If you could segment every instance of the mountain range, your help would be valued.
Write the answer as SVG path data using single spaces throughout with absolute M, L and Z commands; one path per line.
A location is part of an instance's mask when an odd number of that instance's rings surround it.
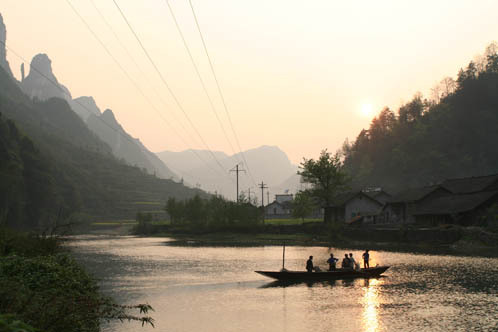
M 101 153 L 111 154 L 128 165 L 137 167 L 149 174 L 164 179 L 171 179 L 179 182 L 181 178 L 184 184 L 235 199 L 235 174 L 229 171 L 238 163 L 243 170 L 239 178 L 240 191 L 249 190 L 256 191 L 261 181 L 270 188 L 271 195 L 287 191 L 295 192 L 298 188 L 295 184 L 297 167 L 290 162 L 286 154 L 276 146 L 263 146 L 230 156 L 223 152 L 198 150 L 188 150 L 180 152 L 163 151 L 157 154 L 151 152 L 137 139 L 128 134 L 121 125 L 112 109 L 105 109 L 103 113 L 92 96 L 73 97 L 69 89 L 58 80 L 52 68 L 52 61 L 47 54 L 40 53 L 34 56 L 30 64 L 29 71 L 25 76 L 24 63 L 21 69 L 21 82 L 15 79 L 7 61 L 5 44 L 7 32 L 0 14 L 0 65 L 20 90 L 9 86 L 10 92 L 3 94 L 13 100 L 24 100 L 29 108 L 43 109 L 44 122 L 53 132 L 61 135 L 72 144 L 80 145 L 85 142 L 85 147 Z M 295 178 L 289 183 L 288 178 Z M 81 134 L 85 137 L 76 137 Z
M 266 146 L 266 145 L 229 156 L 223 152 L 216 151 L 211 152 L 204 150 L 187 150 L 179 152 L 165 151 L 156 153 L 159 158 L 173 169 L 175 173 L 182 177 L 184 181 L 195 185 L 210 192 L 215 192 L 231 199 L 236 199 L 236 165 L 239 165 L 239 192 L 243 192 L 247 198 L 250 189 L 258 198 L 261 203 L 261 192 L 258 186 L 262 182 L 269 187 L 271 201 L 274 194 L 279 194 L 286 191 L 295 193 L 299 186 L 299 178 L 297 174 L 297 166 L 291 163 L 286 154 L 276 146 Z M 291 182 L 290 178 L 297 178 L 297 183 Z M 268 198 L 265 193 L 265 205 Z
M 31 61 L 29 74 L 21 80 L 20 85 L 21 89 L 30 97 L 37 100 L 44 101 L 54 97 L 66 100 L 72 109 L 100 139 L 109 145 L 114 155 L 118 158 L 122 159 L 128 164 L 145 169 L 149 174 L 153 174 L 161 178 L 178 179 L 176 175 L 138 140 L 130 136 L 119 123 L 110 109 L 107 109 L 102 113 L 92 96 L 84 96 L 73 99 L 69 90 L 58 81 L 52 70 L 51 61 L 49 57 L 45 54 L 37 54 Z
M 80 103 L 74 102 L 68 89 L 60 84 L 51 69 L 50 59 L 41 53 L 33 59 L 30 74 L 19 82 L 13 77 L 6 58 L 6 30 L 4 25 L 0 24 L 0 112 L 0 224 L 44 230 L 62 220 L 86 220 L 133 219 L 138 211 L 152 212 L 156 215 L 164 212 L 163 207 L 167 199 L 171 197 L 182 200 L 196 195 L 207 196 L 203 191 L 189 188 L 176 181 L 160 178 L 154 163 L 164 164 L 153 154 L 146 151 L 139 141 L 125 135 L 124 130 L 116 121 L 111 111 L 100 112 L 95 104 L 94 112 L 85 120 L 71 108 L 86 102 L 88 107 L 95 103 L 91 97 L 80 99 Z M 132 159 L 126 160 L 119 156 L 120 151 L 130 151 L 116 146 L 120 144 L 127 146 L 141 158 L 142 166 Z M 100 124 L 107 120 L 105 127 L 108 131 L 91 130 L 88 122 L 92 117 L 101 118 Z M 120 130 L 124 131 L 118 140 L 114 135 L 106 139 L 105 133 L 116 135 Z M 174 174 L 164 167 L 170 173 L 161 175 L 165 177 Z

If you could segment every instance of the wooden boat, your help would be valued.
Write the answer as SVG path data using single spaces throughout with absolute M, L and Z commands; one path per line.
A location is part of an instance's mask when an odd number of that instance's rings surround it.
M 366 268 L 356 270 L 339 268 L 334 271 L 321 271 L 317 272 L 297 271 L 292 271 L 285 269 L 285 241 L 283 245 L 282 268 L 280 271 L 255 271 L 256 273 L 284 282 L 306 282 L 323 281 L 343 279 L 366 278 L 371 278 L 378 277 L 391 266 L 377 266 L 370 268 Z
M 338 269 L 334 271 L 307 272 L 303 271 L 290 271 L 284 269 L 280 271 L 254 271 L 257 273 L 281 281 L 300 281 L 304 282 L 311 281 L 322 281 L 343 279 L 364 278 L 371 278 L 378 277 L 390 267 L 388 266 L 377 266 L 372 268 L 355 270 L 347 269 Z

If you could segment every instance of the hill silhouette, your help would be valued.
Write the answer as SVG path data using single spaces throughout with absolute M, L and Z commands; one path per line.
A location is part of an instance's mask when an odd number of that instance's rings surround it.
M 262 181 L 269 186 L 272 196 L 281 193 L 282 188 L 276 187 L 297 172 L 297 166 L 292 164 L 285 153 L 281 149 L 276 146 L 269 146 L 265 145 L 256 148 L 247 150 L 243 152 L 248 165 L 242 163 L 243 158 L 240 153 L 229 156 L 222 152 L 214 151 L 213 153 L 216 157 L 224 169 L 222 170 L 212 157 L 210 152 L 206 150 L 195 150 L 195 154 L 190 150 L 179 152 L 164 151 L 156 153 L 164 163 L 168 165 L 188 183 L 200 185 L 202 189 L 208 190 L 222 195 L 231 199 L 235 199 L 236 194 L 235 175 L 228 172 L 237 164 L 247 172 L 239 175 L 239 192 L 245 191 L 247 197 L 249 187 L 253 194 L 257 189 L 252 180 L 259 184 Z M 207 167 L 196 155 L 207 161 Z M 262 197 L 258 194 L 259 202 Z M 265 193 L 265 203 L 267 198 Z
M 113 112 L 109 109 L 102 113 L 91 96 L 84 96 L 73 99 L 68 88 L 61 84 L 53 72 L 50 58 L 45 54 L 38 54 L 32 58 L 29 74 L 20 82 L 20 86 L 25 93 L 32 99 L 38 101 L 45 101 L 51 98 L 55 97 L 66 100 L 69 104 L 72 111 L 79 116 L 94 133 L 111 148 L 112 153 L 118 158 L 122 159 L 130 165 L 137 166 L 144 169 L 149 173 L 162 178 L 173 179 L 177 179 L 176 175 L 154 154 L 147 149 L 139 140 L 134 138 L 127 133 L 124 128 L 120 125 Z
M 0 160 L 0 169 L 7 178 L 19 179 L 18 183 L 10 181 L 10 190 L 19 193 L 14 195 L 2 195 L 0 203 L 0 214 L 6 222 L 28 227 L 44 227 L 58 219 L 70 217 L 76 213 L 84 214 L 94 218 L 116 219 L 121 218 L 132 219 L 138 210 L 150 210 L 151 203 L 156 203 L 158 211 L 170 196 L 179 199 L 191 197 L 198 193 L 204 195 L 201 191 L 188 188 L 171 180 L 161 179 L 146 173 L 140 168 L 128 165 L 114 157 L 111 148 L 90 131 L 82 119 L 74 113 L 65 99 L 53 98 L 44 101 L 32 100 L 22 92 L 14 80 L 4 69 L 0 67 L 0 111 L 3 120 L 0 124 L 3 156 L 8 156 Z M 13 209 L 23 210 L 14 214 Z M 37 206 L 36 210 L 29 206 Z M 27 150 L 29 155 L 25 157 Z
M 373 119 L 369 128 L 360 132 L 355 141 L 350 144 L 346 141 L 342 150 L 345 164 L 354 181 L 354 185 L 359 188 L 374 186 L 384 187 L 391 191 L 397 191 L 407 187 L 415 187 L 439 182 L 447 178 L 486 175 L 498 172 L 498 149 L 496 145 L 498 141 L 498 58 L 496 44 L 491 44 L 479 62 L 472 61 L 465 69 L 461 69 L 456 80 L 447 77 L 433 89 L 433 100 L 424 100 L 419 93 L 409 102 L 401 106 L 396 113 L 386 107 Z

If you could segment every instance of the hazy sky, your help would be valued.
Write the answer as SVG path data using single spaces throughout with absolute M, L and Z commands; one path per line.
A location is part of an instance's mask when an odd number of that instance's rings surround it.
M 428 96 L 431 87 L 445 76 L 453 76 L 490 42 L 498 38 L 498 1 L 376 1 L 208 0 L 192 0 L 209 51 L 243 150 L 263 145 L 278 145 L 296 164 L 304 158 L 316 157 L 324 147 L 335 152 L 347 137 L 353 140 L 360 130 L 368 125 L 374 114 L 368 112 L 368 104 L 377 112 L 384 106 L 395 108 L 419 91 Z M 92 95 L 102 110 L 110 108 L 127 131 L 153 151 L 205 148 L 180 110 L 124 22 L 112 0 L 93 0 L 95 5 L 113 28 L 140 68 L 136 66 L 101 18 L 90 0 L 74 0 L 70 1 L 155 106 L 156 111 L 128 79 L 84 25 L 65 0 L 1 0 L 0 11 L 7 26 L 7 45 L 29 61 L 36 53 L 47 53 L 52 60 L 52 67 L 59 81 L 70 89 L 74 97 Z M 175 26 L 165 0 L 116 0 L 197 129 L 211 149 L 233 153 L 208 102 Z M 199 38 L 188 0 L 169 0 L 234 148 L 238 152 Z M 19 77 L 21 60 L 8 51 L 8 59 L 15 75 Z

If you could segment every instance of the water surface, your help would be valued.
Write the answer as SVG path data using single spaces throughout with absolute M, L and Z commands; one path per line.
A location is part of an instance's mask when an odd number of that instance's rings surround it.
M 99 278 L 102 289 L 123 304 L 150 303 L 156 310 L 152 313 L 157 328 L 141 327 L 139 323 L 112 323 L 104 325 L 104 331 L 207 331 L 219 332 L 230 331 L 304 331 L 322 332 L 329 331 L 397 332 L 418 331 L 498 331 L 498 259 L 425 255 L 371 251 L 372 264 L 392 265 L 383 278 L 365 280 L 361 279 L 326 283 L 298 284 L 285 287 L 277 286 L 269 279 L 252 272 L 256 270 L 276 270 L 282 267 L 282 248 L 277 246 L 255 247 L 205 247 L 168 245 L 169 238 L 157 238 L 79 236 L 67 243 L 90 273 Z M 286 248 L 286 268 L 303 270 L 307 256 L 314 255 L 316 264 L 325 268 L 330 251 L 340 258 L 346 252 L 352 252 L 358 261 L 361 251 L 318 247 L 295 247 Z

